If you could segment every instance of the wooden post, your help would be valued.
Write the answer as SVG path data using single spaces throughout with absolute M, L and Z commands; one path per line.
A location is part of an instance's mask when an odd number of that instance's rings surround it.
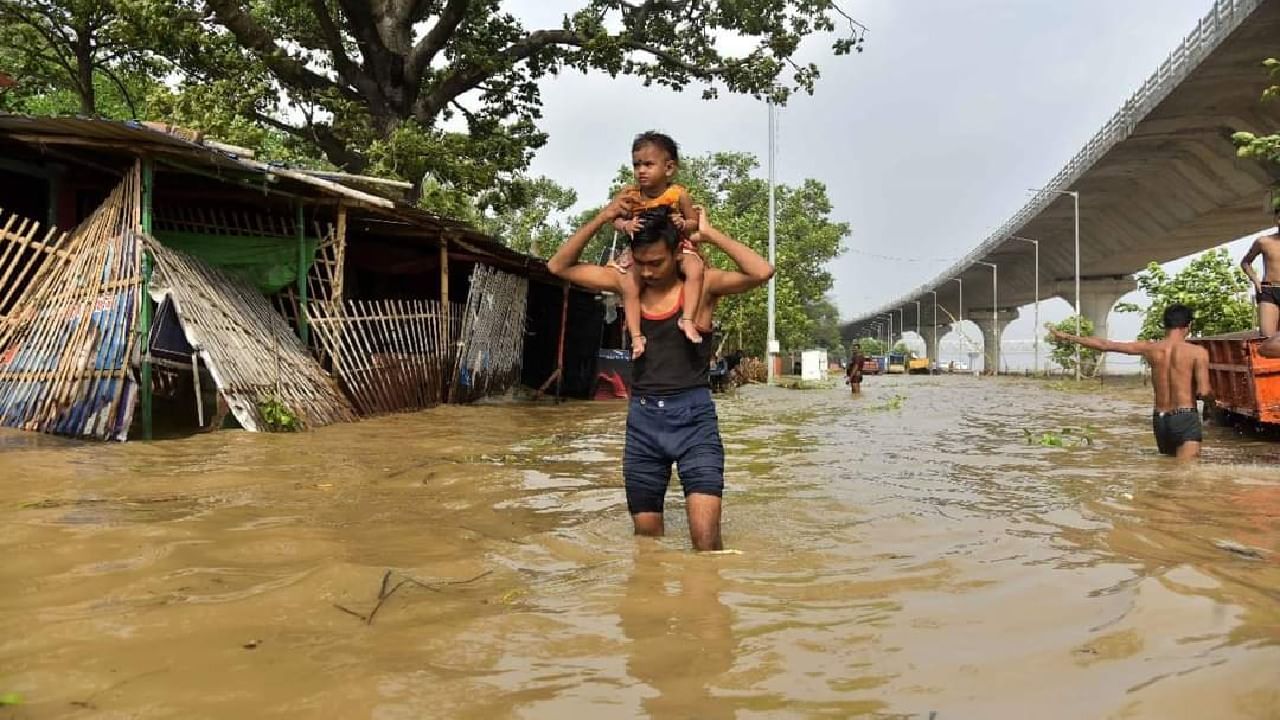
M 445 335 L 446 339 L 452 339 L 452 328 L 449 295 L 449 276 L 448 239 L 442 236 L 440 240 L 440 272 L 441 294 L 441 309 L 445 324 Z
M 48 190 L 48 202 L 49 206 L 47 216 L 47 227 L 52 228 L 57 226 L 60 195 L 60 179 L 55 175 L 51 175 L 47 178 Z
M 563 289 L 562 314 L 558 345 L 557 358 L 556 401 L 560 402 L 562 393 L 564 361 L 564 352 L 567 324 L 568 308 L 570 293 L 570 285 L 566 283 Z
M 141 355 L 140 384 L 143 440 L 153 439 L 153 410 L 152 369 L 150 355 L 150 338 L 152 319 L 151 301 L 149 287 L 153 269 L 153 260 L 150 252 L 144 249 L 142 260 L 142 276 L 139 300 L 141 313 L 139 330 Z M 141 231 L 147 236 L 152 236 L 152 222 L 154 175 L 153 161 L 149 157 L 141 159 L 141 176 L 142 186 L 140 216 Z
M 306 242 L 303 205 L 299 203 L 296 210 L 296 228 L 298 244 L 298 265 L 296 282 L 298 298 L 298 331 L 304 345 L 308 345 L 309 337 L 309 329 L 306 316 L 306 309 L 308 298 L 308 276 L 310 263 L 306 251 Z
M 334 254 L 335 264 L 332 280 L 332 301 L 340 307 L 344 299 L 344 274 L 347 219 L 347 209 L 345 203 L 339 203 L 337 210 L 337 216 L 334 243 Z

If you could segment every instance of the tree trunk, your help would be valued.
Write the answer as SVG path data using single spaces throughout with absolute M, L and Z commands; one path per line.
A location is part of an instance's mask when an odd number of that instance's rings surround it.
M 77 36 L 75 46 L 76 68 L 77 75 L 75 79 L 80 101 L 80 111 L 83 116 L 96 116 L 96 95 L 93 80 L 93 53 L 90 34 L 85 27 L 77 28 Z

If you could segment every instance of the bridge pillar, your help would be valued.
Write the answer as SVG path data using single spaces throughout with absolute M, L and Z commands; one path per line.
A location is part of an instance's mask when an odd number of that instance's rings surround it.
M 1137 288 L 1136 280 L 1131 276 L 1119 276 L 1121 277 L 1082 278 L 1080 303 L 1081 315 L 1093 324 L 1095 336 L 1104 338 L 1108 337 L 1108 317 L 1111 310 L 1121 297 Z M 1055 293 L 1069 303 L 1074 304 L 1074 283 L 1071 279 L 1057 282 Z
M 935 327 L 931 324 L 922 324 L 920 328 L 920 334 L 925 344 L 925 355 L 932 361 L 936 361 L 936 341 L 951 327 L 948 325 L 938 325 L 935 333 Z
M 1000 309 L 998 310 L 975 310 L 970 312 L 969 318 L 977 324 L 982 334 L 984 351 L 984 374 L 998 374 L 1000 368 L 999 347 L 999 338 L 1009 324 L 1019 316 L 1018 309 Z

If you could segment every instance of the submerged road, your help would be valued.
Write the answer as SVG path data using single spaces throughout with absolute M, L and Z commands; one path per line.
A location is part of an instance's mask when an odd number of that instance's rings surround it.
M 1277 446 L 1210 429 L 1203 464 L 1182 468 L 1155 454 L 1141 389 L 1105 397 L 1012 378 L 871 377 L 856 401 L 842 389 L 799 391 L 753 387 L 719 403 L 729 455 L 726 543 L 736 554 L 693 555 L 682 519 L 659 541 L 631 538 L 619 478 L 624 407 L 609 403 L 448 407 L 287 437 L 231 433 L 151 444 L 89 445 L 18 433 L 0 433 L 0 691 L 20 693 L 25 704 L 0 710 L 0 718 L 102 717 L 531 718 L 601 717 L 1274 718 L 1280 706 L 1280 475 Z M 1027 438 L 1087 426 L 1092 445 L 1047 448 Z

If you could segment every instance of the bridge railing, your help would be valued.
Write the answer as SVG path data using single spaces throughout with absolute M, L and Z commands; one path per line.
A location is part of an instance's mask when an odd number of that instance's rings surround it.
M 1100 158 L 1132 133 L 1135 126 L 1174 90 L 1199 64 L 1211 52 L 1266 0 L 1217 0 L 1210 10 L 1149 78 L 1133 93 L 1105 125 L 1045 186 L 1046 192 L 1039 193 L 972 251 L 938 277 L 947 278 L 958 275 L 1018 231 L 1059 197 L 1055 191 L 1066 191 Z M 898 302 L 889 304 L 862 316 L 859 320 L 881 314 L 926 293 L 939 285 L 937 278 L 916 288 Z

